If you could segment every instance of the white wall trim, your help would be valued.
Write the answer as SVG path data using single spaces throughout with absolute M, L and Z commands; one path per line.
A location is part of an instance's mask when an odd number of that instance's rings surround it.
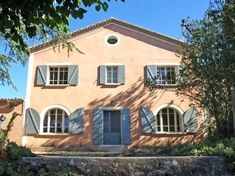
M 43 133 L 43 125 L 45 114 L 46 114 L 48 110 L 55 108 L 58 108 L 63 110 L 68 114 L 66 115 L 70 115 L 71 112 L 64 106 L 59 104 L 54 104 L 56 105 L 51 105 L 47 107 L 43 110 L 41 111 L 40 116 L 40 130 L 39 134 Z
M 172 108 L 178 111 L 180 114 L 182 116 L 184 112 L 180 107 L 173 104 L 164 104 L 160 106 L 154 111 L 154 115 L 156 116 L 161 109 L 168 107 L 168 108 Z
M 25 130 L 25 123 L 26 109 L 30 107 L 31 90 L 31 89 L 33 82 L 33 67 L 34 59 L 34 55 L 35 54 L 31 53 L 28 60 L 28 68 L 27 79 L 26 94 L 25 101 L 23 121 L 23 127 Z M 27 137 L 24 133 L 24 136 L 22 138 L 22 144 L 23 146 L 27 145 Z

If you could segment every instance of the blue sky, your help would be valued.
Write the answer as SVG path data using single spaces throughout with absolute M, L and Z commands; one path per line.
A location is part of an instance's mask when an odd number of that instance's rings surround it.
M 104 20 L 108 18 L 112 17 L 146 28 L 178 39 L 182 38 L 181 28 L 180 26 L 181 20 L 187 17 L 190 17 L 194 19 L 201 19 L 209 5 L 209 0 L 127 0 L 123 3 L 119 0 L 118 1 L 112 0 L 109 4 L 109 8 L 107 12 L 96 12 L 94 8 L 90 8 L 87 13 L 82 20 L 72 20 L 70 26 L 72 31 L 74 31 L 97 22 Z M 21 64 L 12 64 L 10 71 L 12 78 L 14 83 L 17 88 L 17 91 L 9 86 L 0 86 L 0 98 L 24 98 L 26 90 L 27 69 L 27 65 L 23 67 Z

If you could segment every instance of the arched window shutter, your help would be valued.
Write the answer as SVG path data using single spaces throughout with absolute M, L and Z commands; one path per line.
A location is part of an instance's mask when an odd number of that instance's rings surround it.
M 152 133 L 156 132 L 156 119 L 154 115 L 150 109 L 143 107 L 140 110 L 141 117 L 142 127 L 142 132 L 145 133 Z
M 195 107 L 191 107 L 183 114 L 184 126 L 184 132 L 187 133 L 196 133 L 198 130 L 198 112 Z
M 69 133 L 74 134 L 78 134 L 83 132 L 84 130 L 84 124 L 83 126 L 84 120 L 84 108 L 80 108 L 78 109 L 77 109 L 72 113 L 69 115 Z
M 28 134 L 38 134 L 40 131 L 40 118 L 39 114 L 36 110 L 32 108 L 28 108 L 26 111 L 26 121 L 25 125 L 26 123 L 25 133 Z

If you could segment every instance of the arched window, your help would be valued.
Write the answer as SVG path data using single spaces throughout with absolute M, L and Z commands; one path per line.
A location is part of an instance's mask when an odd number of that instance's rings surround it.
M 67 133 L 68 131 L 69 126 L 69 122 L 67 113 L 63 110 L 58 108 L 54 108 L 49 110 L 48 110 L 45 115 L 43 123 L 43 132 L 46 133 Z
M 159 112 L 158 112 L 156 117 L 157 119 L 157 131 L 160 132 L 182 132 L 183 128 L 182 122 L 182 118 L 179 112 L 176 110 L 172 108 L 167 108 L 169 107 L 161 109 Z

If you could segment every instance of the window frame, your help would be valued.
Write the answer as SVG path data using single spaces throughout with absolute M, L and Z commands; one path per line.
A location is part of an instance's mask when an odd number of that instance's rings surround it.
M 166 64 L 162 65 L 156 64 L 155 67 L 155 72 L 157 76 L 158 74 L 158 67 L 164 67 L 164 72 L 166 76 L 167 74 L 167 68 L 174 68 L 175 78 L 175 83 L 173 84 L 165 83 L 167 84 L 157 83 L 160 82 L 166 81 L 167 82 L 166 80 L 162 80 L 162 78 L 160 81 L 159 77 L 156 81 L 155 85 L 158 86 L 177 86 L 178 82 L 177 84 L 177 76 L 178 72 L 177 67 L 180 65 L 172 64 L 173 65 L 168 64 L 168 65 Z M 161 78 L 161 75 L 160 76 Z
M 177 109 L 173 107 L 165 107 L 161 108 L 155 115 L 156 121 L 156 133 L 159 134 L 184 134 L 184 123 L 182 113 Z M 170 131 L 170 126 L 171 128 L 170 121 L 170 116 L 169 109 L 172 109 L 174 112 L 174 131 Z M 164 127 L 165 125 L 163 123 L 163 117 L 162 112 L 163 114 L 162 110 L 163 110 L 166 109 L 167 111 L 167 126 L 168 130 L 166 131 L 164 131 Z M 179 121 L 179 125 L 180 131 L 178 131 L 177 118 L 177 113 L 178 115 Z M 159 124 L 158 126 L 158 120 L 159 122 L 158 115 L 159 113 L 160 122 L 160 126 Z M 159 126 L 161 127 L 160 128 L 160 131 L 158 131 Z
M 46 135 L 60 135 L 69 134 L 69 125 L 68 126 L 68 130 L 66 133 L 65 131 L 65 127 L 64 125 L 65 119 L 66 117 L 68 121 L 69 120 L 69 116 L 67 112 L 64 109 L 56 107 L 55 107 L 48 109 L 44 114 L 43 116 L 41 126 L 42 124 L 41 130 L 41 134 Z M 57 132 L 57 126 L 58 120 L 57 122 L 58 114 L 58 110 L 61 110 L 62 112 L 62 127 L 61 132 Z M 51 124 L 50 125 L 51 118 L 50 114 L 52 110 L 55 110 L 55 124 L 54 129 L 55 127 L 55 132 L 50 132 Z M 47 114 L 47 132 L 44 132 L 44 121 Z
M 119 65 L 117 64 L 118 65 L 113 64 L 115 65 L 105 65 L 105 85 L 121 85 L 121 83 L 119 83 Z M 117 77 L 116 80 L 117 78 L 117 83 L 112 82 L 110 83 L 107 82 L 108 78 L 108 70 L 107 69 L 108 67 L 112 68 L 111 76 L 112 74 L 111 79 L 113 82 L 113 68 L 117 68 Z
M 57 87 L 61 86 L 63 87 L 64 86 L 69 86 L 69 65 L 48 65 L 47 72 L 48 73 L 47 76 L 47 81 L 46 86 L 53 86 L 51 87 L 56 86 L 56 87 L 59 86 Z M 51 76 L 50 68 L 58 68 L 58 71 L 57 70 L 58 75 L 57 82 L 59 83 L 55 84 L 50 84 L 50 74 Z M 62 68 L 67 68 L 67 84 L 59 84 L 60 81 L 59 76 L 60 72 L 59 70 Z

